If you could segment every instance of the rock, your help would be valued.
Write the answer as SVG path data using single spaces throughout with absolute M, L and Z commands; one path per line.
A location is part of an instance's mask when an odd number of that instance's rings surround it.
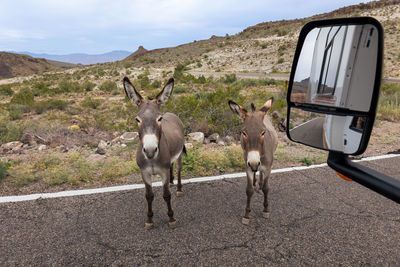
M 188 139 L 193 142 L 202 143 L 204 142 L 204 133 L 200 132 L 192 132 L 194 133 L 189 133 L 188 135 Z
M 217 144 L 221 146 L 225 146 L 226 144 L 224 140 L 223 139 L 219 139 L 217 142 Z
M 125 144 L 121 144 L 121 147 L 127 147 L 127 145 Z
M 34 135 L 34 140 L 39 144 L 43 144 L 48 145 L 49 143 L 48 141 L 41 137 L 37 135 Z
M 60 145 L 59 148 L 62 153 L 64 153 L 68 152 L 68 148 L 63 145 Z
M 23 143 L 19 141 L 14 141 L 2 145 L 1 148 L 1 153 L 5 153 L 11 151 L 13 152 L 11 153 L 16 153 L 22 151 Z
M 219 138 L 219 134 L 217 133 L 213 133 L 215 134 L 210 135 L 208 138 L 211 143 L 216 143 Z
M 274 111 L 274 113 L 273 111 L 271 115 L 273 119 L 277 119 L 280 118 L 280 115 L 278 111 Z
M 120 136 L 120 139 L 121 143 L 125 144 L 126 143 L 131 142 L 137 139 L 139 135 L 138 132 L 126 132 Z
M 98 147 L 96 150 L 96 153 L 102 155 L 106 154 L 106 150 L 103 148 Z
M 99 145 L 98 143 L 98 148 L 100 148 L 105 149 L 107 146 L 107 142 L 103 141 L 105 140 L 100 140 Z
M 186 150 L 187 149 L 192 149 L 193 148 L 193 144 L 191 143 L 185 143 Z
M 203 144 L 209 144 L 210 142 L 211 141 L 207 138 L 204 138 Z
M 226 143 L 222 137 L 218 137 L 217 141 L 216 142 L 217 144 L 221 146 L 225 146 L 226 144 Z
M 120 137 L 119 136 L 115 138 L 111 141 L 111 145 L 119 144 L 120 142 Z
M 104 155 L 106 152 L 107 143 L 103 140 L 100 140 L 100 141 L 97 147 L 96 153 L 102 155 Z
M 28 133 L 24 133 L 22 136 L 20 141 L 23 143 L 31 146 L 36 144 L 36 141 L 34 140 L 34 136 Z
M 87 159 L 88 162 L 92 163 L 96 163 L 100 161 L 102 161 L 106 158 L 105 157 L 104 155 L 97 154 L 94 154 L 90 155 Z
M 225 138 L 225 140 L 228 144 L 235 143 L 235 138 L 233 136 L 227 135 Z
M 43 151 L 47 149 L 47 146 L 43 144 L 38 146 L 38 151 Z

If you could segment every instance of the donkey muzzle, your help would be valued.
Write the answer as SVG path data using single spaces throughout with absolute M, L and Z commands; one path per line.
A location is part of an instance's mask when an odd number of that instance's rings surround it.
M 152 147 L 148 148 L 143 148 L 143 152 L 148 159 L 151 159 L 155 157 L 158 151 L 158 147 Z
M 247 164 L 251 169 L 254 172 L 256 172 L 258 169 L 261 163 L 260 160 L 260 153 L 257 151 L 251 151 L 248 153 L 247 160 Z

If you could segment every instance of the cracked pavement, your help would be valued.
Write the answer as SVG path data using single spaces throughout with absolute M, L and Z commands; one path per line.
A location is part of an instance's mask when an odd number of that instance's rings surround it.
M 245 178 L 183 185 L 184 197 L 175 197 L 176 187 L 172 188 L 173 195 L 172 202 L 177 222 L 177 229 L 169 229 L 167 211 L 162 195 L 162 187 L 154 187 L 155 199 L 153 203 L 154 219 L 154 229 L 144 230 L 146 204 L 143 189 L 110 193 L 0 204 L 0 266 L 53 265 L 57 266 L 74 265 L 150 266 L 169 265 L 285 265 L 320 265 L 351 265 L 394 266 L 400 263 L 400 212 L 399 205 L 355 183 L 342 180 L 328 167 L 273 174 L 270 179 L 269 201 L 271 212 L 269 220 L 262 217 L 262 194 L 254 194 L 249 226 L 242 225 L 241 221 L 245 206 Z M 400 179 L 400 157 L 360 163 Z

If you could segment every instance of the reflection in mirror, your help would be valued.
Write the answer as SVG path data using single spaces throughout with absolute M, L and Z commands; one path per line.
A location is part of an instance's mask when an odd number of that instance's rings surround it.
M 342 116 L 322 114 L 304 111 L 293 107 L 290 112 L 289 133 L 292 140 L 296 141 L 319 148 L 340 151 L 349 154 L 355 153 L 358 150 L 366 123 L 366 117 L 348 116 Z
M 315 28 L 308 33 L 306 37 L 300 54 L 295 73 L 294 78 L 291 97 L 291 102 L 315 104 L 344 108 L 356 111 L 369 111 L 373 91 L 378 51 L 378 32 L 374 25 L 366 24 L 368 25 L 344 25 Z

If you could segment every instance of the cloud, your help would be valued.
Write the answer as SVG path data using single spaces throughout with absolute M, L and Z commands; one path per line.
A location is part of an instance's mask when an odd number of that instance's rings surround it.
M 40 46 L 44 49 L 58 50 L 68 52 L 86 52 L 105 49 L 114 45 L 114 49 L 134 49 L 140 44 L 145 44 L 150 48 L 162 47 L 207 38 L 214 35 L 234 34 L 249 26 L 262 22 L 281 19 L 299 18 L 323 12 L 327 12 L 336 8 L 360 2 L 356 0 L 323 1 L 303 0 L 301 6 L 294 0 L 267 1 L 255 0 L 218 0 L 144 0 L 71 0 L 65 1 L 43 0 L 18 0 L 3 2 L 0 11 L 0 33 L 3 47 L 8 45 L 10 50 L 14 50 L 14 44 L 25 42 L 29 38 L 31 47 L 26 47 L 25 51 Z M 73 49 L 81 49 L 81 51 L 70 51 Z M 46 38 L 47 44 L 42 39 Z

